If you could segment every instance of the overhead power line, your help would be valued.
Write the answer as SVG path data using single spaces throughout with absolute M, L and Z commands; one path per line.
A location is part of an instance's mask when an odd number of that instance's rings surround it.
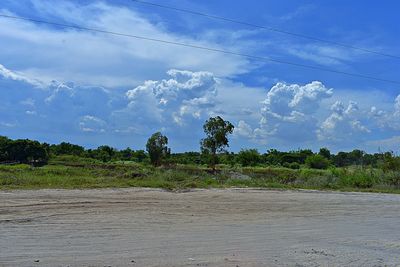
M 142 36 L 99 29 L 85 27 L 76 25 L 53 22 L 38 19 L 0 14 L 0 17 L 11 19 L 21 20 L 50 25 L 66 28 L 70 28 L 85 31 L 95 32 L 112 35 L 132 38 L 154 42 L 178 46 L 192 48 L 196 49 L 221 53 L 231 55 L 242 57 L 258 61 L 267 62 L 271 62 L 288 65 L 311 69 L 350 76 L 366 79 L 396 84 L 400 84 L 400 81 L 390 80 L 362 74 L 352 73 L 310 65 L 308 65 L 292 62 L 266 57 L 252 55 L 231 51 L 221 49 L 188 44 L 178 42 L 159 39 Z
M 238 20 L 200 12 L 181 8 L 140 0 L 132 0 L 130 1 L 150 6 L 152 6 L 160 8 L 167 9 L 179 12 L 188 13 L 188 14 L 200 16 L 212 19 L 232 23 L 249 27 L 262 29 L 290 36 L 319 42 L 333 45 L 346 48 L 360 51 L 364 52 L 397 59 L 400 59 L 400 56 L 390 54 L 364 48 L 343 43 L 324 39 L 320 38 L 299 33 L 292 32 L 272 27 L 264 26 L 246 22 Z

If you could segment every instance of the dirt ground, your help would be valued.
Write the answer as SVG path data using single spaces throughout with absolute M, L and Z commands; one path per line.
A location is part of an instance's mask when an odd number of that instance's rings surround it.
M 346 193 L 295 191 L 278 191 L 247 189 L 199 190 L 181 193 L 175 193 L 149 189 L 106 189 L 102 190 L 58 190 L 0 191 L 0 266 L 219 266 L 400 266 L 400 195 L 359 193 Z

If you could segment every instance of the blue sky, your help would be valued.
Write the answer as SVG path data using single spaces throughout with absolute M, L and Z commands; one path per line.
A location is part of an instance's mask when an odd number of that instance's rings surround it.
M 90 147 L 106 144 L 121 148 L 142 149 L 148 137 L 155 131 L 161 131 L 168 136 L 173 151 L 199 150 L 199 141 L 203 136 L 202 125 L 208 117 L 219 115 L 235 124 L 235 131 L 231 139 L 231 149 L 236 152 L 242 148 L 256 148 L 263 152 L 270 148 L 290 149 L 328 147 L 334 151 L 358 148 L 370 151 L 387 150 L 400 151 L 400 85 L 358 78 L 274 63 L 254 61 L 246 58 L 103 34 L 62 28 L 30 22 L 0 18 L 0 134 L 15 138 L 30 138 L 52 143 L 67 141 Z M 127 0 L 97 1 L 3 0 L 0 6 L 1 14 L 15 15 L 112 31 L 226 50 L 348 72 L 369 75 L 384 79 L 399 80 L 400 60 L 273 32 L 209 19 L 144 5 Z M 351 1 L 217 1 L 151 0 L 156 3 L 184 8 L 334 41 L 384 53 L 400 56 L 398 17 L 399 1 Z

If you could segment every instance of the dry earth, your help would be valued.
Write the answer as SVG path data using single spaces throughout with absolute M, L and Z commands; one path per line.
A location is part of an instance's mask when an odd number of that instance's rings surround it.
M 106 189 L 102 190 L 60 190 L 0 191 L 0 266 L 219 266 L 395 266 L 400 263 L 400 195 L 359 193 L 346 193 L 295 191 L 276 191 L 245 189 L 213 190 L 198 190 L 182 193 L 176 193 L 147 189 Z

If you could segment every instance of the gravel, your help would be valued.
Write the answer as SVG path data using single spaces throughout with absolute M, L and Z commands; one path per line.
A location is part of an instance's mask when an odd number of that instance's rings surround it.
M 395 266 L 400 263 L 400 195 L 360 193 L 349 193 L 306 191 L 281 191 L 249 189 L 195 190 L 183 193 L 177 193 L 145 188 L 125 189 L 0 191 L 0 266 L 195 266 L 387 266 Z

